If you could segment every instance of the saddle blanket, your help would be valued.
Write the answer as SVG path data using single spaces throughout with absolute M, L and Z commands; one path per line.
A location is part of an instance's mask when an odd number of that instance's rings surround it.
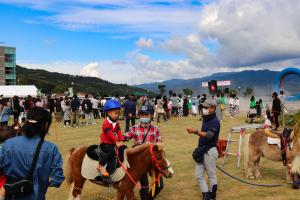
M 95 180 L 97 177 L 101 176 L 100 172 L 97 169 L 99 162 L 96 160 L 91 159 L 88 155 L 85 155 L 84 159 L 83 160 L 81 171 L 82 176 L 87 179 L 91 180 Z M 114 182 L 120 181 L 124 177 L 126 173 L 122 167 L 118 167 L 114 172 L 115 173 L 110 174 L 111 181 Z M 126 151 L 124 151 L 124 158 L 123 165 L 124 165 L 126 169 L 130 167 L 128 162 L 127 160 Z M 106 164 L 105 168 L 107 166 Z
M 271 145 L 277 145 L 280 149 L 281 147 L 281 142 L 279 138 L 274 138 L 268 137 L 267 139 L 267 143 Z M 292 149 L 293 144 L 294 143 L 291 143 L 289 144 Z

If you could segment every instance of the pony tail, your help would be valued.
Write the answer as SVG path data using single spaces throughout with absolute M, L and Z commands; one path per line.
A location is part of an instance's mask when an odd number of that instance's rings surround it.
M 244 169 L 246 177 L 247 177 L 248 171 L 249 154 L 249 142 L 251 134 L 249 134 L 245 136 L 244 141 L 243 148 L 244 152 L 243 150 L 244 156 Z

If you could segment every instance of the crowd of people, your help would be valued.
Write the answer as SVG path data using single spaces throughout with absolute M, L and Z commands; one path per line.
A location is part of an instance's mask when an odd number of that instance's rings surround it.
M 43 200 L 48 186 L 59 187 L 64 178 L 62 168 L 62 159 L 57 147 L 53 144 L 44 140 L 53 119 L 59 122 L 63 122 L 64 126 L 77 127 L 84 125 L 96 124 L 95 119 L 104 117 L 100 142 L 100 148 L 107 153 L 105 159 L 99 161 L 98 171 L 105 177 L 109 175 L 104 166 L 115 154 L 115 147 L 122 145 L 127 141 L 134 138 L 134 144 L 138 145 L 149 142 L 154 144 L 162 141 L 159 127 L 151 122 L 155 119 L 158 124 L 162 118 L 166 122 L 173 118 L 186 117 L 190 115 L 197 116 L 203 121 L 201 130 L 189 127 L 185 130 L 190 134 L 195 134 L 199 139 L 198 145 L 193 154 L 196 164 L 196 177 L 205 200 L 216 199 L 217 187 L 216 164 L 218 157 L 217 144 L 222 121 L 225 117 L 225 110 L 228 110 L 231 118 L 239 113 L 239 99 L 235 94 L 231 94 L 228 99 L 222 94 L 208 97 L 205 93 L 196 97 L 178 95 L 175 93 L 169 96 L 157 96 L 153 98 L 149 96 L 137 97 L 133 95 L 129 95 L 124 98 L 117 96 L 113 98 L 97 98 L 86 95 L 80 100 L 75 94 L 72 98 L 51 96 L 43 97 L 32 97 L 20 98 L 16 96 L 10 99 L 0 96 L 0 117 L 1 127 L 7 126 L 12 114 L 14 123 L 23 123 L 23 134 L 0 146 L 0 172 L 6 175 L 6 180 L 16 180 L 26 176 L 26 168 L 30 168 L 30 162 L 22 163 L 22 160 L 32 160 L 35 156 L 36 146 L 40 143 L 44 143 L 41 153 L 42 159 L 38 159 L 36 172 L 33 179 L 38 186 L 34 191 L 32 198 Z M 283 92 L 279 96 L 275 91 L 272 95 L 273 101 L 271 109 L 263 103 L 262 99 L 256 100 L 253 95 L 250 99 L 249 110 L 255 110 L 255 115 L 261 116 L 264 108 L 266 109 L 266 119 L 269 128 L 272 121 L 275 125 L 274 131 L 278 130 L 279 124 L 278 118 L 285 108 Z M 140 194 L 142 200 L 153 199 L 146 188 L 149 183 L 147 173 L 140 179 L 142 187 Z M 125 129 L 123 133 L 120 127 L 119 117 L 125 117 Z M 163 188 L 163 180 L 161 179 L 161 187 L 157 188 L 155 195 Z M 204 176 L 207 172 L 209 179 L 209 186 Z M 22 151 L 23 148 L 30 149 L 30 153 Z M 0 200 L 5 192 L 0 190 Z M 46 161 L 46 157 L 54 158 Z M 139 119 L 137 125 L 135 119 Z M 18 172 L 19 168 L 24 169 Z M 6 141 L 0 138 L 2 142 Z M 50 182 L 46 183 L 50 178 Z

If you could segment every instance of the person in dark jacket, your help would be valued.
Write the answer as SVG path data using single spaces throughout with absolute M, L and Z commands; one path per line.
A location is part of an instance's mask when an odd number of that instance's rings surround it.
M 188 104 L 188 99 L 185 97 L 184 96 L 183 103 L 183 116 L 187 117 L 189 115 Z
M 94 115 L 93 117 L 92 108 L 92 103 L 88 97 L 88 95 L 85 95 L 85 98 L 82 103 L 82 109 L 84 113 L 85 117 L 86 125 L 88 125 L 88 121 L 90 118 L 91 123 L 94 124 L 95 124 Z
M 74 94 L 73 99 L 71 102 L 71 127 L 74 127 L 74 122 L 76 122 L 76 127 L 79 127 L 79 112 L 80 102 L 76 94 L 75 96 Z
M 135 125 L 136 111 L 136 103 L 134 101 L 134 97 L 131 95 L 130 95 L 127 100 L 124 104 L 124 115 L 126 119 L 126 125 L 125 132 L 128 132 L 129 130 L 129 124 L 131 120 L 131 125 L 133 126 Z
M 19 98 L 18 96 L 14 96 L 12 100 L 12 106 L 14 119 L 14 123 L 18 122 L 19 116 L 20 116 L 21 108 L 19 102 Z
M 278 116 L 279 118 L 281 111 L 281 102 L 279 98 L 278 99 L 278 95 L 275 91 L 272 95 L 273 101 L 272 107 L 273 121 L 275 124 L 275 129 L 273 130 L 277 130 L 279 126 Z
M 62 97 L 60 98 L 56 98 L 55 101 L 55 117 L 57 122 L 61 122 L 62 120 L 62 112 L 61 101 L 63 101 Z
M 200 161 L 197 161 L 196 166 L 196 177 L 203 195 L 203 200 L 207 200 L 216 199 L 217 186 L 216 165 L 218 157 L 217 142 L 219 137 L 220 127 L 220 122 L 217 117 L 215 112 L 217 105 L 215 101 L 211 99 L 207 99 L 202 105 L 203 119 L 201 132 L 193 128 L 188 128 L 187 131 L 190 134 L 194 134 L 199 137 L 198 144 L 198 148 L 196 149 L 201 149 L 201 155 L 197 156 L 204 158 Z M 207 172 L 210 185 L 209 189 L 205 176 L 203 175 Z

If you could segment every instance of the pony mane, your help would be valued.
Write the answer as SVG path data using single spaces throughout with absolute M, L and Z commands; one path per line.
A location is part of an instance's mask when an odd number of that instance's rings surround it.
M 136 146 L 132 148 L 128 148 L 126 151 L 127 155 L 131 155 L 136 154 L 143 151 L 148 148 L 150 147 L 150 143 L 144 143 L 144 144 Z M 161 143 L 155 143 L 157 144 L 153 144 L 157 146 L 159 151 L 162 151 L 163 149 L 163 144 Z
M 136 154 L 140 152 L 145 150 L 146 149 L 150 147 L 150 144 L 141 144 L 143 145 L 139 145 L 132 148 L 127 148 L 126 153 L 128 154 L 126 155 L 131 155 Z
M 163 143 L 159 143 L 161 142 L 154 144 L 158 146 L 158 150 L 161 150 L 159 151 L 163 150 Z
M 294 126 L 294 128 L 293 133 L 294 131 L 293 142 L 296 143 L 300 138 L 300 132 L 299 134 L 300 130 L 300 124 L 298 121 Z

